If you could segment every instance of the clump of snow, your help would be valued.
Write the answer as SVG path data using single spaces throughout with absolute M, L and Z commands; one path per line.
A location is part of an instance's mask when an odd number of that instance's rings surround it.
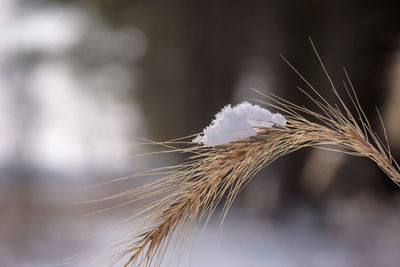
M 235 141 L 253 136 L 255 136 L 258 131 L 260 131 L 259 127 L 271 127 L 274 125 L 286 125 L 286 120 L 280 113 L 272 113 L 268 110 L 257 105 L 254 105 L 245 101 L 233 107 L 230 105 L 225 106 L 220 112 L 215 115 L 215 118 L 210 125 L 203 130 L 203 133 L 198 135 L 193 141 L 195 143 L 203 144 L 207 146 L 215 146 Z

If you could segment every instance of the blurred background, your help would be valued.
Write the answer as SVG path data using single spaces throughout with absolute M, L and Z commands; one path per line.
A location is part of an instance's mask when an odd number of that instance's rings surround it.
M 77 189 L 124 176 L 146 169 L 182 162 L 184 155 L 133 158 L 137 155 L 158 149 L 137 146 L 137 136 L 159 141 L 167 140 L 200 132 L 223 106 L 249 98 L 265 99 L 250 89 L 254 88 L 266 94 L 274 93 L 300 105 L 314 107 L 295 87 L 305 85 L 278 55 L 283 54 L 329 99 L 333 101 L 327 81 L 307 38 L 312 36 L 337 86 L 346 78 L 341 67 L 346 66 L 363 106 L 375 129 L 381 129 L 375 106 L 383 113 L 395 159 L 400 157 L 400 22 L 397 1 L 318 1 L 314 0 L 228 1 L 207 0 L 203 1 L 43 0 L 0 0 L 0 266 L 40 266 L 54 263 L 99 244 L 108 234 L 105 230 L 129 213 L 129 207 L 96 216 L 82 217 L 87 213 L 110 206 L 110 202 L 84 205 L 75 202 L 108 195 L 138 185 L 136 179 L 88 190 Z M 373 163 L 366 159 L 311 149 L 305 149 L 278 160 L 259 174 L 240 194 L 227 218 L 221 235 L 217 235 L 218 216 L 212 221 L 193 252 L 191 266 L 398 266 L 400 237 L 400 191 Z M 69 266 L 87 266 L 87 263 L 75 262 Z

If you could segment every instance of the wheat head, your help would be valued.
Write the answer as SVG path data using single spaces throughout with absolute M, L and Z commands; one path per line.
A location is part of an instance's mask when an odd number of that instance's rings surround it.
M 396 184 L 400 182 L 399 166 L 391 155 L 385 131 L 385 144 L 375 133 L 361 107 L 353 86 L 344 68 L 347 81 L 343 83 L 347 97 L 354 107 L 356 114 L 352 114 L 339 94 L 311 40 L 312 45 L 323 70 L 330 83 L 332 91 L 336 97 L 338 104 L 330 104 L 317 91 L 288 61 L 284 59 L 303 80 L 309 88 L 309 92 L 299 88 L 319 108 L 316 112 L 273 95 L 267 97 L 268 101 L 253 100 L 256 102 L 274 108 L 283 113 L 288 123 L 284 126 L 260 127 L 256 136 L 213 147 L 202 146 L 180 139 L 155 144 L 170 148 L 169 152 L 185 153 L 190 155 L 187 161 L 178 165 L 143 172 L 141 175 L 163 174 L 162 178 L 150 184 L 121 193 L 109 198 L 128 197 L 133 199 L 123 204 L 132 203 L 137 200 L 160 195 L 161 199 L 151 203 L 135 214 L 136 216 L 143 215 L 141 222 L 135 225 L 133 232 L 126 242 L 121 243 L 121 252 L 114 257 L 116 261 L 129 257 L 124 266 L 141 266 L 160 265 L 168 247 L 175 246 L 179 255 L 179 243 L 183 242 L 189 231 L 197 228 L 200 223 L 206 224 L 219 203 L 224 200 L 222 223 L 233 201 L 239 192 L 259 170 L 282 156 L 306 147 L 314 147 L 369 158 L 379 166 Z M 181 144 L 185 144 L 185 148 L 177 148 Z

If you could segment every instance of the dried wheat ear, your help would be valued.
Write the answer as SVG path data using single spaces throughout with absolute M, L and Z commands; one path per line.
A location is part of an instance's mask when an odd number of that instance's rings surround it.
M 396 184 L 400 181 L 399 166 L 392 157 L 384 129 L 385 144 L 374 131 L 361 107 L 351 82 L 345 69 L 347 81 L 343 82 L 345 94 L 356 112 L 352 114 L 337 91 L 320 57 L 312 44 L 324 72 L 331 85 L 332 92 L 336 96 L 337 104 L 329 104 L 308 81 L 285 59 L 288 64 L 308 86 L 310 93 L 298 88 L 316 105 L 318 112 L 295 104 L 276 96 L 265 96 L 269 102 L 254 100 L 257 104 L 270 107 L 280 112 L 274 114 L 262 107 L 245 102 L 235 107 L 227 106 L 218 114 L 212 124 L 194 139 L 190 141 L 193 136 L 160 143 L 148 142 L 169 148 L 168 152 L 176 152 L 190 154 L 188 160 L 181 164 L 142 172 L 140 176 L 161 175 L 160 179 L 144 186 L 123 192 L 110 198 L 128 197 L 132 199 L 118 206 L 132 203 L 138 200 L 160 196 L 158 200 L 146 206 L 137 212 L 134 216 L 142 216 L 140 223 L 134 225 L 127 241 L 119 244 L 120 252 L 115 257 L 115 261 L 126 260 L 125 266 L 157 266 L 161 264 L 167 249 L 172 249 L 172 255 L 179 257 L 182 243 L 190 231 L 195 232 L 200 224 L 205 226 L 219 203 L 223 200 L 222 223 L 233 201 L 239 192 L 260 169 L 282 156 L 305 147 L 314 147 L 369 158 L 377 164 Z M 183 148 L 177 148 L 181 145 L 187 146 Z

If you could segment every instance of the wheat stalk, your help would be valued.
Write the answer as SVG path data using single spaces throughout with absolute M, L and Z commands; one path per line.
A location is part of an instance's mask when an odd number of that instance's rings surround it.
M 116 261 L 130 255 L 124 266 L 141 266 L 160 265 L 168 247 L 175 243 L 182 242 L 190 229 L 195 228 L 203 221 L 205 226 L 218 204 L 225 199 L 222 217 L 223 221 L 233 201 L 239 192 L 260 169 L 287 154 L 305 147 L 314 147 L 369 158 L 373 161 L 397 184 L 400 180 L 399 166 L 391 155 L 385 132 L 386 145 L 382 142 L 374 131 L 361 107 L 351 82 L 346 71 L 347 82 L 343 82 L 348 97 L 357 112 L 352 114 L 337 91 L 311 40 L 311 43 L 339 104 L 331 105 L 317 91 L 286 59 L 284 59 L 311 89 L 312 94 L 298 88 L 317 105 L 318 113 L 275 96 L 266 96 L 270 102 L 255 101 L 277 109 L 284 114 L 287 121 L 285 126 L 276 125 L 272 127 L 259 128 L 256 136 L 213 147 L 208 147 L 185 142 L 180 139 L 156 144 L 170 148 L 169 152 L 182 152 L 191 154 L 187 162 L 179 165 L 148 171 L 140 175 L 164 174 L 162 178 L 150 184 L 109 197 L 131 197 L 135 199 L 121 205 L 157 195 L 163 195 L 162 199 L 147 205 L 135 215 L 149 213 L 135 229 L 130 239 L 120 244 L 126 247 L 115 257 Z M 187 144 L 187 148 L 177 148 L 177 144 Z

